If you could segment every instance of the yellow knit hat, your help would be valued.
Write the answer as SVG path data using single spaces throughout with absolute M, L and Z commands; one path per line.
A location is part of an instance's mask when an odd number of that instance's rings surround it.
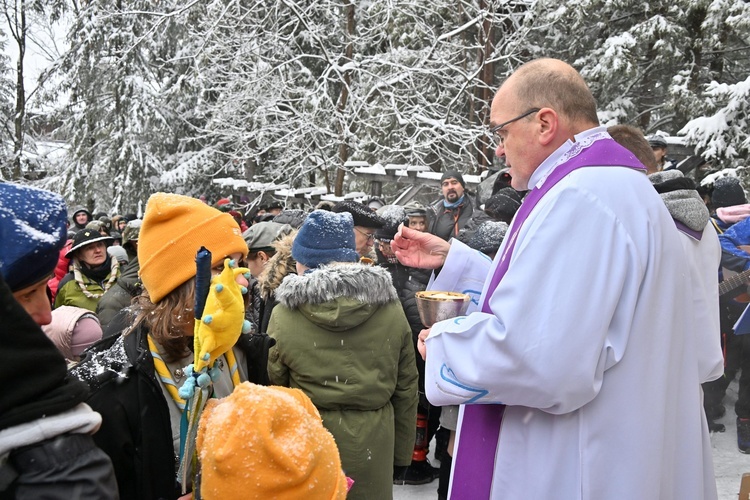
M 248 249 L 241 235 L 241 230 L 232 216 L 209 206 L 199 200 L 181 195 L 162 193 L 155 193 L 149 198 L 139 235 L 138 254 L 140 265 L 140 276 L 152 302 L 156 303 L 173 290 L 196 275 L 195 256 L 202 245 L 212 252 L 212 266 L 222 263 L 226 256 L 236 253 L 246 256 Z
M 333 437 L 323 426 L 319 413 L 307 396 L 300 390 L 281 387 L 267 387 L 244 382 L 236 387 L 230 396 L 220 400 L 213 399 L 208 402 L 200 421 L 197 438 L 197 447 L 200 459 L 202 475 L 200 489 L 201 497 L 206 500 L 257 499 L 326 499 L 346 499 L 347 481 L 342 469 L 338 450 Z

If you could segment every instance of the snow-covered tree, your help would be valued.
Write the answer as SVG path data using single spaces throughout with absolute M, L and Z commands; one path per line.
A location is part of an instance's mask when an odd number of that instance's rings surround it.
M 712 115 L 701 116 L 690 121 L 680 132 L 686 135 L 688 141 L 696 145 L 705 159 L 714 161 L 719 165 L 726 168 L 748 165 L 748 158 L 750 154 L 750 76 L 745 80 L 732 85 L 713 82 L 709 84 L 703 94 L 706 104 L 705 108 L 714 111 Z
M 307 183 L 312 175 L 322 179 L 338 193 L 343 179 L 343 165 L 348 159 L 375 162 L 427 164 L 438 170 L 448 167 L 470 170 L 486 167 L 491 160 L 483 127 L 497 78 L 517 61 L 528 28 L 524 23 L 524 11 L 487 2 L 441 1 L 419 4 L 407 0 L 358 2 L 323 0 L 292 0 L 249 3 L 231 0 L 216 0 L 208 5 L 203 21 L 193 27 L 193 38 L 201 40 L 197 79 L 204 90 L 207 122 L 203 132 L 211 144 L 205 151 L 229 165 L 244 166 L 248 173 L 270 181 L 283 179 L 294 184 Z
M 211 0 L 203 1 L 91 0 L 78 7 L 70 38 L 72 48 L 60 66 L 70 98 L 63 129 L 72 142 L 72 159 L 53 181 L 62 186 L 70 199 L 107 209 L 128 210 L 159 188 L 191 195 L 211 194 L 213 178 L 228 177 L 292 184 L 325 183 L 331 191 L 341 194 L 347 160 L 426 165 L 438 170 L 457 168 L 466 172 L 484 169 L 494 160 L 486 131 L 490 101 L 501 79 L 522 63 L 537 56 L 561 57 L 579 68 L 596 95 L 604 123 L 636 123 L 647 131 L 658 129 L 676 131 L 698 115 L 712 116 L 727 104 L 720 95 L 723 83 L 740 91 L 747 74 L 748 6 L 741 0 L 660 1 L 644 4 L 626 0 L 585 0 L 560 4 L 551 0 L 496 2 L 488 0 L 438 0 L 420 5 L 410 0 L 256 0 Z M 727 149 L 713 139 L 706 139 L 725 154 Z M 743 148 L 732 138 L 735 152 Z
M 33 178 L 43 174 L 43 166 L 30 159 L 30 153 L 35 153 L 34 132 L 32 128 L 31 118 L 39 115 L 30 108 L 30 104 L 43 82 L 35 82 L 29 73 L 30 64 L 27 52 L 34 49 L 50 49 L 46 45 L 51 27 L 58 21 L 63 10 L 62 0 L 1 0 L 0 5 L 4 14 L 3 19 L 8 35 L 2 32 L 2 55 L 0 59 L 0 114 L 3 120 L 2 150 L 0 154 L 3 168 L 0 168 L 0 178 L 11 180 L 19 180 L 23 178 Z M 14 54 L 15 60 L 14 69 L 9 68 L 10 60 L 6 53 Z M 52 56 L 51 52 L 47 52 L 44 56 Z
M 182 30 L 182 19 L 187 9 L 176 2 L 152 2 L 145 0 L 93 0 L 81 5 L 76 12 L 69 38 L 71 47 L 58 68 L 65 79 L 62 90 L 69 94 L 68 107 L 63 111 L 64 125 L 60 132 L 72 143 L 72 157 L 66 168 L 49 181 L 58 183 L 69 200 L 109 211 L 131 211 L 158 187 L 159 175 L 168 168 L 183 139 L 183 124 L 170 104 L 180 100 L 175 94 L 180 84 L 180 60 L 175 60 Z
M 0 180 L 12 180 L 18 177 L 14 171 L 13 158 L 14 116 L 14 86 L 11 80 L 11 70 L 9 66 L 9 59 L 4 52 L 6 44 L 6 34 L 0 30 L 0 118 L 2 125 L 0 129 Z
M 661 0 L 646 3 L 627 0 L 583 0 L 579 2 L 561 4 L 550 0 L 539 0 L 536 11 L 539 26 L 548 26 L 532 35 L 534 56 L 549 55 L 565 58 L 579 68 L 598 100 L 604 123 L 633 123 L 648 131 L 659 129 L 676 132 L 701 111 L 702 90 L 708 82 L 734 83 L 748 75 L 747 44 L 750 37 L 748 4 L 742 0 Z

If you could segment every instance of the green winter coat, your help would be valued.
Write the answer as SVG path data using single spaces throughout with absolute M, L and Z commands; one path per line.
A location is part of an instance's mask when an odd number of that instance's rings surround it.
M 74 277 L 74 273 L 70 272 L 60 282 L 54 304 L 55 308 L 65 305 L 84 308 L 96 313 L 98 303 L 100 298 L 89 297 L 85 295 L 80 286 Z M 102 276 L 101 282 L 86 275 L 86 271 L 82 271 L 82 280 L 88 291 L 93 294 L 101 296 L 105 291 L 102 285 L 110 279 L 111 272 L 109 272 L 110 258 L 108 258 L 104 265 L 97 269 Z M 119 273 L 119 266 L 115 272 Z
M 417 372 L 410 328 L 386 269 L 358 264 L 334 264 L 299 276 L 288 275 L 275 293 L 279 303 L 271 315 L 268 334 L 278 340 L 269 355 L 269 376 L 272 384 L 301 389 L 309 396 L 321 414 L 325 426 L 336 439 L 345 473 L 355 481 L 347 499 L 392 499 L 393 465 L 409 466 L 414 445 L 417 398 Z

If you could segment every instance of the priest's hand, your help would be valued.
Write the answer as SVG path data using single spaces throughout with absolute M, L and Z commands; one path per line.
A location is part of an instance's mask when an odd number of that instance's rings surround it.
M 405 227 L 402 223 L 391 244 L 391 248 L 400 262 L 405 266 L 428 269 L 437 269 L 443 265 L 451 245 L 441 238 L 426 232 L 421 232 Z
M 417 346 L 419 352 L 423 359 L 426 360 L 426 342 L 425 342 L 428 337 L 430 333 L 431 329 L 422 329 L 418 337 Z

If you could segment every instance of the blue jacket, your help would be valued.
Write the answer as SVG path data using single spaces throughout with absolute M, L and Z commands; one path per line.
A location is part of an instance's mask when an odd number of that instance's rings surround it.
M 745 245 L 750 245 L 750 218 L 748 218 L 736 223 L 730 227 L 723 233 L 718 236 L 722 247 L 722 266 L 735 271 L 740 272 L 750 268 L 750 254 L 738 247 Z

